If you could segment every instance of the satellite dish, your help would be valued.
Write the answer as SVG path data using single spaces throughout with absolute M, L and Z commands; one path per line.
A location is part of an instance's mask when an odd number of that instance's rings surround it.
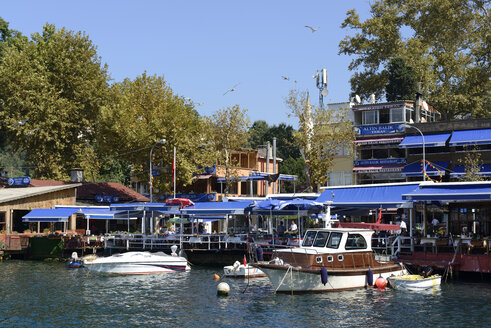
M 327 89 L 323 89 L 321 92 L 322 96 L 327 96 L 328 94 L 328 90 Z
M 358 104 L 362 103 L 361 102 L 361 99 L 359 95 L 355 95 L 355 99 Z

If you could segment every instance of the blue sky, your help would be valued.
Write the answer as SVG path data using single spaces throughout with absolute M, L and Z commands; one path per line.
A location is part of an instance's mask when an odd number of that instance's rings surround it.
M 75 1 L 3 1 L 0 16 L 10 23 L 10 28 L 18 30 L 25 35 L 42 31 L 42 27 L 46 22 L 75 31 L 85 31 L 98 49 L 98 54 L 107 65 L 113 81 L 120 81 L 126 78 L 134 78 L 145 71 L 149 74 L 163 75 L 175 92 L 200 104 L 196 109 L 203 115 L 210 115 L 218 109 L 237 104 L 242 108 L 247 108 L 250 121 L 265 120 L 271 125 L 284 122 L 296 126 L 296 120 L 288 117 L 288 109 L 283 101 L 297 81 L 297 88 L 310 91 L 313 102 L 317 102 L 318 90 L 312 77 L 317 69 L 326 68 L 328 72 L 328 93 L 324 103 L 348 101 L 350 90 L 348 65 L 351 59 L 344 55 L 338 55 L 338 44 L 349 31 L 339 28 L 348 10 L 355 7 L 363 20 L 369 14 L 369 0 L 261 1 L 186 1 L 112 1 L 93 0 Z M 305 25 L 320 27 L 314 34 Z M 236 90 L 223 95 L 228 90 L 239 83 Z M 290 77 L 290 81 L 283 80 L 282 76 Z

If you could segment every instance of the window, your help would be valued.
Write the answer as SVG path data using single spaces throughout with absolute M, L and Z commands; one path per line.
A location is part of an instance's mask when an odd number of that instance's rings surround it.
M 352 172 L 350 171 L 340 171 L 338 172 L 332 172 L 328 173 L 328 184 L 329 186 L 350 185 L 352 184 Z
M 403 108 L 393 108 L 390 110 L 391 122 L 394 123 L 398 122 L 402 122 L 404 121 L 403 114 Z
M 379 116 L 380 120 L 378 121 L 382 124 L 385 124 L 390 123 L 391 114 L 390 110 L 386 109 L 387 110 L 380 110 L 379 112 Z
M 362 122 L 363 125 L 376 124 L 378 124 L 378 111 L 363 111 Z
M 331 235 L 327 244 L 326 247 L 337 249 L 339 246 L 343 234 L 338 232 L 332 232 Z
M 367 244 L 365 239 L 362 235 L 358 234 L 348 234 L 347 240 L 346 243 L 346 249 L 365 249 L 367 248 Z
M 319 231 L 321 232 L 318 232 L 315 240 L 313 244 L 314 247 L 324 247 L 329 237 L 329 232 L 325 232 Z
M 308 231 L 305 235 L 302 246 L 303 245 L 305 247 L 311 247 L 315 238 L 315 236 L 317 232 L 315 231 Z

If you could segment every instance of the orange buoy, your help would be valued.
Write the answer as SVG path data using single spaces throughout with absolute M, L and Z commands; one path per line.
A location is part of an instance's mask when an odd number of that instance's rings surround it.
M 375 284 L 375 286 L 380 289 L 384 289 L 387 285 L 387 283 L 386 279 L 381 276 L 380 276 L 376 279 Z
M 214 274 L 214 278 L 216 282 L 217 281 L 220 279 L 220 276 L 216 274 Z

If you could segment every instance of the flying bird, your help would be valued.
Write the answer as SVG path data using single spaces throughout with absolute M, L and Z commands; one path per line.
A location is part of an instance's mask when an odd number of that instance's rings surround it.
M 289 81 L 290 79 L 290 78 L 285 76 L 281 76 L 283 79 Z
M 313 33 L 315 32 L 320 28 L 318 27 L 315 28 L 309 25 L 306 25 L 305 27 L 310 29 L 312 32 Z
M 135 120 L 139 121 L 142 121 L 143 119 L 143 115 L 142 115 Z
M 232 92 L 236 90 L 236 87 L 241 83 L 237 83 L 239 84 L 234 85 L 231 89 L 227 90 L 223 95 L 228 94 L 226 93 Z
M 35 131 L 39 130 L 39 128 L 37 128 L 30 130 L 27 134 L 26 132 L 26 136 L 28 136 L 32 135 Z
M 25 119 L 20 121 L 12 125 L 12 127 L 21 126 L 19 125 L 23 125 L 30 119 L 28 118 Z

